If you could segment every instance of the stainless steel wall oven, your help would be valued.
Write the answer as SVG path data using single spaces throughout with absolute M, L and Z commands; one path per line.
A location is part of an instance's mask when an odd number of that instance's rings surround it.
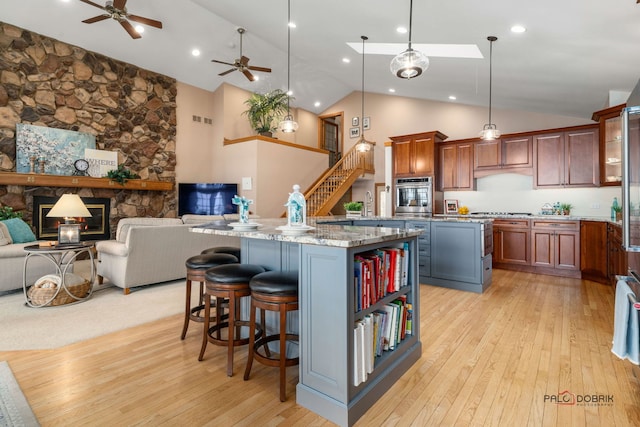
M 432 216 L 433 210 L 433 177 L 417 177 L 415 178 L 396 178 L 395 183 L 395 215 L 402 216 Z

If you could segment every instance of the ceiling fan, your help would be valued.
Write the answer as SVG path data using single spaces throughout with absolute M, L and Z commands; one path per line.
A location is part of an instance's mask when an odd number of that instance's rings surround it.
M 127 1 L 127 0 L 107 0 L 104 7 L 89 0 L 80 0 L 80 1 L 103 10 L 107 13 L 81 21 L 88 24 L 90 24 L 111 18 L 119 22 L 132 38 L 137 39 L 142 37 L 134 28 L 127 19 L 137 22 L 161 29 L 162 27 L 162 22 L 136 15 L 129 14 L 125 6 Z
M 234 67 L 217 75 L 223 76 L 237 70 L 241 72 L 246 76 L 248 80 L 252 81 L 256 81 L 256 77 L 249 71 L 257 71 L 269 73 L 273 70 L 269 68 L 248 65 L 249 57 L 243 56 L 242 49 L 242 40 L 243 34 L 247 31 L 243 28 L 238 28 L 237 30 L 240 35 L 240 58 L 236 60 L 232 63 L 213 59 L 212 62 L 228 65 Z

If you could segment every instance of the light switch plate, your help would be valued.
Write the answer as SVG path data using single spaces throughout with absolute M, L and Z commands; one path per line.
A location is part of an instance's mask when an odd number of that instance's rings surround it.
M 242 180 L 242 189 L 245 190 L 251 190 L 252 188 L 252 181 L 251 177 L 243 177 Z

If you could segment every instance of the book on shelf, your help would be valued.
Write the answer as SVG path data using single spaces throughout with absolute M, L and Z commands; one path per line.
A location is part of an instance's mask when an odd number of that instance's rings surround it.
M 412 323 L 413 311 L 412 304 L 408 302 L 406 307 L 407 309 L 406 331 L 406 335 L 412 335 Z

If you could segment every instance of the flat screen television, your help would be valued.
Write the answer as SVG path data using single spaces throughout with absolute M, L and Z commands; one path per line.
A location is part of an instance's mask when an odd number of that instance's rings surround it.
M 186 214 L 215 215 L 232 214 L 237 213 L 237 205 L 232 204 L 232 198 L 237 194 L 237 184 L 221 183 L 178 183 L 178 215 L 181 216 Z

